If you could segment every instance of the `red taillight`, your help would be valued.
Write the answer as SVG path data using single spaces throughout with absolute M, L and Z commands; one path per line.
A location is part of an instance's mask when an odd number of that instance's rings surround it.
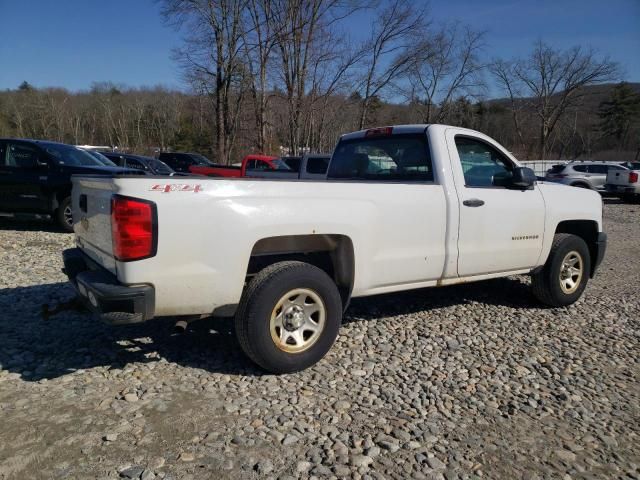
M 637 183 L 638 181 L 638 177 L 639 177 L 637 172 L 630 172 L 629 175 L 629 183 Z
M 372 137 L 385 136 L 389 136 L 391 135 L 393 131 L 393 127 L 379 127 L 381 128 L 376 128 L 367 130 L 365 133 L 365 137 L 367 138 Z
M 114 195 L 111 201 L 111 220 L 113 251 L 115 258 L 120 261 L 131 261 L 150 257 L 156 254 L 157 218 L 155 205 L 153 202 Z

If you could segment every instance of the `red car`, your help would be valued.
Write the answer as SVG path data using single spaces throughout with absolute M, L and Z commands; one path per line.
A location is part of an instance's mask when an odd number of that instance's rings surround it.
M 210 176 L 235 177 L 245 177 L 247 171 L 280 170 L 291 170 L 282 160 L 277 157 L 257 154 L 249 154 L 243 158 L 241 166 L 212 165 L 201 165 L 197 164 L 189 167 L 189 171 L 192 173 Z
M 200 154 L 194 153 L 172 152 L 162 152 L 158 158 L 178 172 L 191 173 L 212 176 L 235 177 L 245 177 L 247 171 L 257 171 L 290 170 L 290 167 L 282 160 L 277 157 L 258 154 L 250 154 L 244 157 L 241 166 L 237 166 L 219 165 L 212 162 L 207 158 Z

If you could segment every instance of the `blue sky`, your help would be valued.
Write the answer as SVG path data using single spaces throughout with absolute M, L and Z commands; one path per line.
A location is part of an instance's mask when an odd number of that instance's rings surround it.
M 0 89 L 15 88 L 24 80 L 36 86 L 59 86 L 74 90 L 88 89 L 94 81 L 110 81 L 131 86 L 154 85 L 183 88 L 179 70 L 170 58 L 172 48 L 180 45 L 180 34 L 163 24 L 157 4 L 152 0 L 0 0 Z M 610 0 L 605 2 L 592 0 L 434 0 L 430 2 L 432 15 L 437 22 L 458 21 L 487 32 L 487 56 L 508 58 L 526 54 L 538 38 L 561 48 L 580 45 L 593 47 L 620 63 L 628 81 L 640 82 L 640 0 Z M 371 13 L 362 13 L 352 20 L 354 40 L 366 30 L 372 18 Z

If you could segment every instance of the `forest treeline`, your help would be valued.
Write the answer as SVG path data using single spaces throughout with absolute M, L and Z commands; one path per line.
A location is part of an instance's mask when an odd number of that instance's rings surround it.
M 473 128 L 494 137 L 521 158 L 590 158 L 631 160 L 640 153 L 640 84 L 618 83 L 623 73 L 615 62 L 584 45 L 558 49 L 538 40 L 528 55 L 511 59 L 492 58 L 483 33 L 460 23 L 437 24 L 430 17 L 427 7 L 420 8 L 408 0 L 382 0 L 375 3 L 338 0 L 163 0 L 158 2 L 167 24 L 184 32 L 184 44 L 172 54 L 183 73 L 185 88 L 180 91 L 159 87 L 131 88 L 106 82 L 94 83 L 88 91 L 71 92 L 61 88 L 34 88 L 27 80 L 15 88 L 0 92 L 0 136 L 43 138 L 75 144 L 107 145 L 138 153 L 151 154 L 160 150 L 198 151 L 221 163 L 234 162 L 250 151 L 278 154 L 306 151 L 330 152 L 341 133 L 374 126 L 408 123 L 444 123 Z M 367 17 L 374 19 L 364 37 L 354 39 L 347 28 L 371 9 Z

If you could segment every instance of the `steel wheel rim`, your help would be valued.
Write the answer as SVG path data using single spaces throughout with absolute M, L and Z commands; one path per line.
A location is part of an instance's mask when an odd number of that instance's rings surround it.
M 273 342 L 279 349 L 288 353 L 300 353 L 310 348 L 320 338 L 326 322 L 326 307 L 319 295 L 311 289 L 301 288 L 291 290 L 283 295 L 276 304 L 272 312 L 270 320 L 270 331 Z
M 581 282 L 583 274 L 583 260 L 581 255 L 576 251 L 571 251 L 566 254 L 561 264 L 560 272 L 559 276 L 560 286 L 562 290 L 565 294 L 572 294 L 577 290 Z
M 66 206 L 63 211 L 63 215 L 65 223 L 69 226 L 73 226 L 73 218 L 71 206 Z

